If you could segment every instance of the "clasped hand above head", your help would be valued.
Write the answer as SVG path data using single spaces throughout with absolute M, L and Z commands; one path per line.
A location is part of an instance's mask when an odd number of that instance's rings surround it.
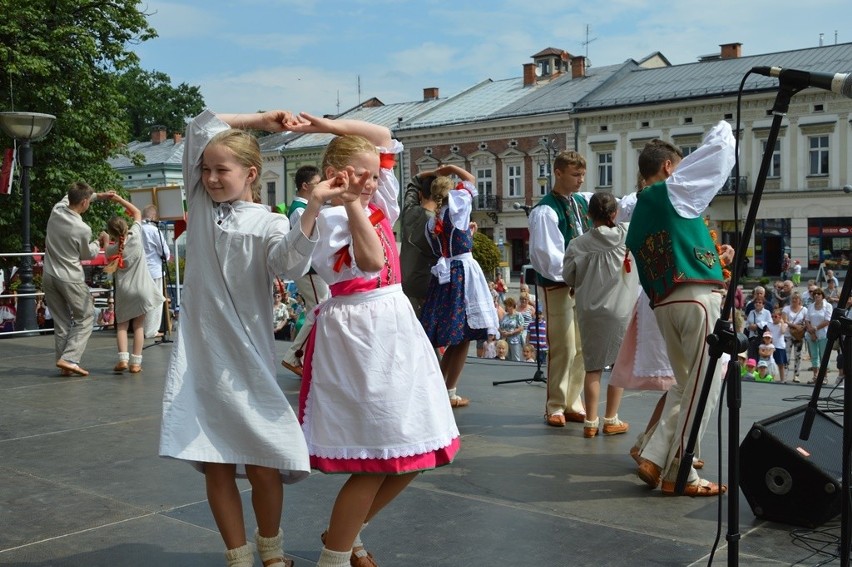
M 323 203 L 335 197 L 338 197 L 345 201 L 357 200 L 360 191 L 356 186 L 356 180 L 353 167 L 349 166 L 343 170 L 339 171 L 332 177 L 321 182 L 315 186 L 311 193 L 311 199 Z

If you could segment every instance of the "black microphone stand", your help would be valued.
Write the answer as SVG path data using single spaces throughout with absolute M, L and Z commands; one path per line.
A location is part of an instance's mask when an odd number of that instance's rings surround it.
M 676 494 L 683 494 L 692 465 L 703 414 L 705 410 L 717 363 L 722 353 L 727 351 L 731 356 L 725 381 L 728 412 L 728 527 L 726 538 L 728 545 L 728 566 L 739 565 L 739 501 L 740 483 L 739 460 L 739 425 L 741 402 L 741 385 L 737 354 L 747 348 L 747 339 L 742 333 L 736 333 L 731 320 L 734 304 L 734 298 L 746 249 L 751 238 L 766 179 L 783 118 L 788 110 L 791 97 L 808 85 L 781 83 L 772 110 L 773 118 L 752 199 L 741 236 L 736 247 L 731 279 L 720 316 L 707 340 L 710 356 L 687 444 L 681 457 L 675 489 Z M 737 165 L 736 175 L 737 191 L 739 178 Z M 738 140 L 740 132 L 734 132 Z
M 837 307 L 833 310 L 831 320 L 827 329 L 827 342 L 820 363 L 812 394 L 806 410 L 800 435 L 800 440 L 808 440 L 818 410 L 817 405 L 825 378 L 834 342 L 839 339 L 843 362 L 844 382 L 852 373 L 852 321 L 847 306 L 852 288 L 852 263 L 847 270 Z M 850 559 L 850 547 L 852 547 L 852 533 L 850 533 L 850 515 L 852 511 L 850 499 L 850 477 L 852 442 L 852 397 L 844 394 L 843 413 L 841 492 L 841 527 L 840 566 L 848 566 Z

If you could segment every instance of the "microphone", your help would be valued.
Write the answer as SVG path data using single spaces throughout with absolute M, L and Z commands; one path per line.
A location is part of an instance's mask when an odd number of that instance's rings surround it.
M 792 69 L 786 69 L 779 67 L 762 67 L 752 67 L 751 72 L 768 77 L 778 77 L 780 82 L 798 88 L 814 87 L 830 91 L 852 99 L 852 74 L 846 73 L 837 73 L 811 72 Z
M 522 210 L 526 213 L 529 214 L 529 213 L 532 208 L 531 206 L 526 205 L 517 202 L 513 203 L 513 205 L 514 210 Z

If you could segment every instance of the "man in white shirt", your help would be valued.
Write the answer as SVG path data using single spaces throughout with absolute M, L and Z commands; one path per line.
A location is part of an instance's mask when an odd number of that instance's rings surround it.
M 574 313 L 575 303 L 572 289 L 563 282 L 562 269 L 565 250 L 571 240 L 592 228 L 587 216 L 589 193 L 579 193 L 586 172 L 586 162 L 582 155 L 573 151 L 564 151 L 554 159 L 555 184 L 552 191 L 533 208 L 529 216 L 530 237 L 529 241 L 531 262 L 537 273 L 541 309 L 545 315 L 549 353 L 547 361 L 547 396 L 545 420 L 549 426 L 563 427 L 566 421 L 584 423 L 585 413 L 581 398 L 585 374 L 580 337 Z
M 93 328 L 94 316 L 93 300 L 85 278 L 81 260 L 93 259 L 110 241 L 106 232 L 101 232 L 97 241 L 91 242 L 91 229 L 80 216 L 88 210 L 91 201 L 110 196 L 111 192 L 98 194 L 85 182 L 75 182 L 70 187 L 67 195 L 53 207 L 46 229 L 46 250 L 44 259 L 43 286 L 45 301 L 54 318 L 56 365 L 64 376 L 76 375 L 87 376 L 88 372 L 79 365 Z
M 148 271 L 155 283 L 158 295 L 163 296 L 163 281 L 164 277 L 163 266 L 170 258 L 170 250 L 159 228 L 159 221 L 158 211 L 155 205 L 149 204 L 142 211 L 143 219 L 142 223 L 143 247 Z M 153 338 L 159 334 L 162 325 L 163 305 L 146 314 L 144 334 L 146 338 Z M 163 304 L 166 309 L 168 304 Z M 158 296 L 158 306 L 160 301 Z

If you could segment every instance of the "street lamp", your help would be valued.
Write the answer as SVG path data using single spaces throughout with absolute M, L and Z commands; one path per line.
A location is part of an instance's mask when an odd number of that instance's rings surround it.
M 540 144 L 547 154 L 547 163 L 548 167 L 547 172 L 547 186 L 548 192 L 552 190 L 552 162 L 558 150 L 558 142 L 555 137 L 551 138 L 552 137 L 543 136 L 540 140 Z
M 33 164 L 32 149 L 30 143 L 44 138 L 50 132 L 56 117 L 48 114 L 24 112 L 0 112 L 0 128 L 8 135 L 21 143 L 19 150 L 21 168 L 22 212 L 22 249 L 23 255 L 21 261 L 19 295 L 15 327 L 17 331 L 39 329 L 36 321 L 35 298 L 36 289 L 33 283 L 33 262 L 30 238 L 30 200 L 29 171 Z

